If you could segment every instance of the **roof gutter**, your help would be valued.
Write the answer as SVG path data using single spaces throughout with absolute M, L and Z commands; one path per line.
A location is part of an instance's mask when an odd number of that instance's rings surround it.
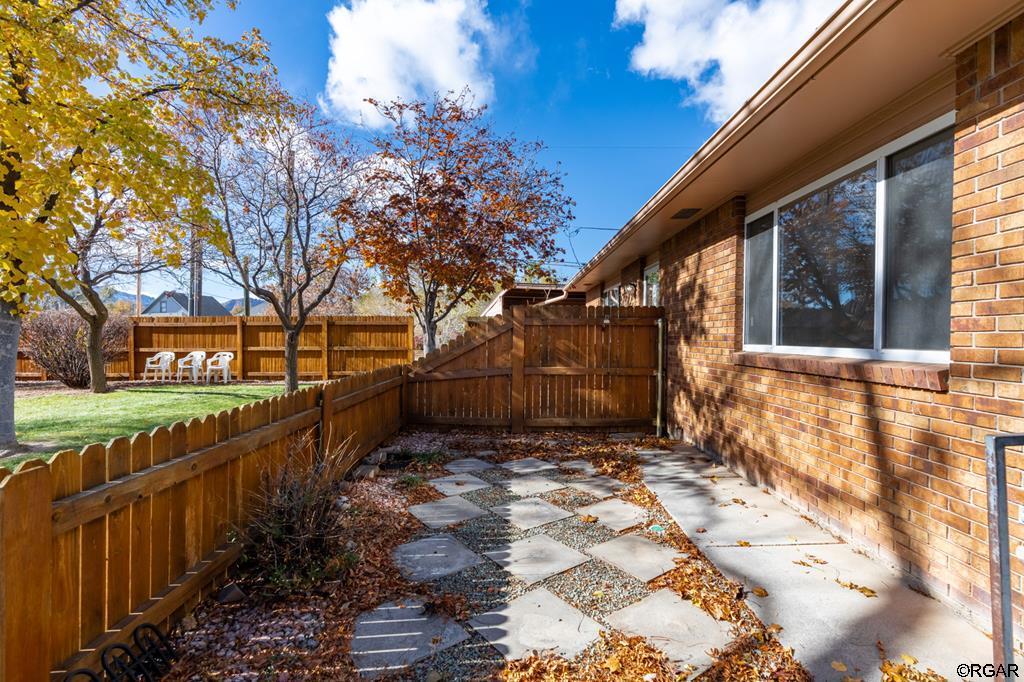
M 567 288 L 573 287 L 668 203 L 776 110 L 866 30 L 898 4 L 900 0 L 847 0 L 781 68 L 689 158 L 686 162 L 584 266 L 567 284 Z M 686 225 L 700 218 L 708 209 L 693 217 Z

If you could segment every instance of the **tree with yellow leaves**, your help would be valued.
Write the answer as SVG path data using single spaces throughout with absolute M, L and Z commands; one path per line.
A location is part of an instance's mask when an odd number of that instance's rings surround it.
M 0 444 L 13 441 L 13 386 L 19 318 L 46 287 L 45 279 L 68 283 L 77 269 L 75 254 L 67 247 L 76 227 L 90 218 L 81 198 L 96 186 L 115 196 L 129 195 L 153 214 L 191 213 L 182 223 L 202 222 L 203 199 L 212 186 L 206 173 L 192 165 L 186 147 L 172 134 L 174 119 L 189 110 L 219 110 L 230 123 L 230 113 L 245 107 L 273 106 L 272 71 L 267 62 L 266 46 L 256 31 L 244 34 L 236 43 L 197 35 L 188 27 L 200 24 L 220 0 L 5 0 L 0 3 L 0 297 Z M 174 221 L 166 221 L 169 241 L 176 241 Z

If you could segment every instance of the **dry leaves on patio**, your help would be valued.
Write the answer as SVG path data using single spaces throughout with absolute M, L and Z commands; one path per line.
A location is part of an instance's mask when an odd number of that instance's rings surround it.
M 669 660 L 641 637 L 630 637 L 617 633 L 602 632 L 600 640 L 585 653 L 582 660 L 573 662 L 553 656 L 534 656 L 509 663 L 502 673 L 502 679 L 508 682 L 563 682 L 570 680 L 581 682 L 672 682 L 686 678 L 675 673 Z

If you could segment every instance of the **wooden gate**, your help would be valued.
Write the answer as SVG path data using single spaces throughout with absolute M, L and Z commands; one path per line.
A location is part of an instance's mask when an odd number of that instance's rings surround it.
M 411 423 L 507 427 L 515 431 L 564 427 L 616 428 L 649 428 L 656 423 L 658 405 L 659 331 L 662 308 L 650 307 L 531 306 L 513 308 L 511 315 L 494 317 L 477 324 L 460 338 L 413 364 L 406 392 L 406 420 Z

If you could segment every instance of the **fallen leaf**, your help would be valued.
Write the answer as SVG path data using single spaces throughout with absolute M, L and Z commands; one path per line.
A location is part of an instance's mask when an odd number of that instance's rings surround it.
M 793 563 L 797 565 L 808 567 L 812 567 L 811 564 L 807 563 L 806 561 L 800 560 L 794 560 Z
M 581 515 L 580 520 L 585 523 L 595 523 L 598 521 L 598 517 L 589 514 L 587 515 Z
M 846 588 L 857 591 L 869 598 L 877 597 L 877 592 L 869 587 L 862 586 L 852 582 L 846 581 L 842 581 L 837 578 L 835 582 Z
M 768 596 L 769 592 L 762 587 L 754 587 L 751 591 L 754 595 L 760 598 L 764 598 Z
M 732 502 L 741 505 L 746 505 L 746 501 L 740 498 L 732 498 Z
M 604 592 L 600 590 L 597 590 L 592 592 L 592 596 L 600 598 L 604 596 Z
M 845 664 L 839 661 L 832 661 L 831 667 L 838 672 L 846 672 L 848 668 Z
M 918 659 L 906 653 L 901 653 L 900 658 L 908 665 L 915 665 L 918 663 Z
M 612 655 L 604 662 L 603 666 L 608 670 L 613 673 L 618 672 L 621 668 L 621 664 L 619 659 L 617 655 Z
M 741 547 L 748 547 L 752 545 L 747 541 L 743 540 L 738 540 L 736 544 Z
M 774 634 L 780 632 L 784 629 L 779 623 L 773 623 L 766 627 L 767 632 Z

